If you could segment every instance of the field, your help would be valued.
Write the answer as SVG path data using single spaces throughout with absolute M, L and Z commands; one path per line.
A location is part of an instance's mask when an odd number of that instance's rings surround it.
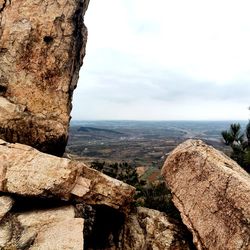
M 150 121 L 72 121 L 70 127 L 69 140 L 66 152 L 71 158 L 83 160 L 88 163 L 95 161 L 110 163 L 119 162 L 127 162 L 136 167 L 155 168 L 160 169 L 168 154 L 172 150 L 180 143 L 190 138 L 200 139 L 220 150 L 224 151 L 228 150 L 221 140 L 221 131 L 227 129 L 232 122 L 228 121 L 207 122 L 201 121 L 160 121 L 156 122 Z M 242 126 L 246 125 L 243 121 Z

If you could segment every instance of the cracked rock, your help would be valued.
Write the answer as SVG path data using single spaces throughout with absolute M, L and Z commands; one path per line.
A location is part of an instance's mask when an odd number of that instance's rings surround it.
M 126 210 L 133 198 L 135 188 L 120 181 L 107 176 L 95 170 L 88 167 L 83 163 L 42 153 L 35 149 L 29 146 L 20 144 L 13 144 L 0 140 L 0 192 L 10 193 L 24 196 L 43 197 L 54 197 L 66 200 L 75 200 L 78 202 L 84 202 L 92 205 L 96 204 L 101 205 L 106 205 L 118 209 L 122 209 Z
M 51 249 L 55 250 L 68 249 L 83 249 L 83 232 L 84 220 L 81 218 L 75 218 L 74 207 L 70 206 L 61 207 L 44 210 L 37 210 L 20 213 L 16 213 L 9 215 L 8 220 L 7 220 L 0 224 L 0 245 L 1 249 L 36 249 L 43 250 Z
M 122 242 L 122 247 L 119 249 L 128 250 L 132 249 L 135 250 L 147 249 L 162 250 L 162 249 L 169 250 L 174 249 L 183 250 L 187 250 L 191 249 L 188 243 L 183 236 L 179 226 L 169 219 L 169 217 L 165 214 L 156 210 L 146 208 L 142 207 L 138 207 L 134 213 L 129 214 L 125 221 Z
M 89 0 L 77 0 L 73 1 L 61 0 L 47 0 L 41 1 L 31 0 L 16 1 L 0 0 L 0 93 L 1 97 L 0 104 L 0 138 L 10 142 L 17 142 L 33 146 L 41 151 L 59 156 L 63 154 L 67 141 L 70 116 L 72 95 L 77 83 L 79 72 L 85 53 L 85 47 L 87 39 L 87 30 L 83 22 L 84 15 L 87 8 Z
M 198 249 L 227 249 L 231 250 L 244 249 L 250 249 L 250 175 L 241 168 L 238 164 L 222 153 L 207 145 L 199 140 L 188 140 L 177 147 L 169 156 L 166 161 L 162 170 L 162 173 L 173 195 L 173 202 L 179 210 L 184 223 L 192 233 L 194 241 Z

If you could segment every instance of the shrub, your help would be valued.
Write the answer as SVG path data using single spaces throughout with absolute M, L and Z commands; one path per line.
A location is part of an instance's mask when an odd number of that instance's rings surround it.
M 135 203 L 136 206 L 143 206 L 149 208 L 158 210 L 166 213 L 172 217 L 176 219 L 180 219 L 179 211 L 175 207 L 172 201 L 172 196 L 170 191 L 162 180 L 155 183 L 149 183 L 143 180 L 140 180 L 137 173 L 135 168 L 130 165 L 126 162 L 121 163 L 107 164 L 104 162 L 92 162 L 91 167 L 96 169 L 112 177 L 120 180 L 126 183 L 135 187 L 136 188 Z

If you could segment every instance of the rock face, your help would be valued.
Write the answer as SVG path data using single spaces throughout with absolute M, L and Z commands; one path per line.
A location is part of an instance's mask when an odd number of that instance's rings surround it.
M 20 213 L 12 213 L 5 219 L 0 222 L 0 245 L 1 249 L 19 249 L 46 250 L 51 249 L 55 250 L 68 249 L 83 249 L 83 226 L 84 220 L 80 218 L 75 218 L 74 208 L 71 206 L 44 210 L 39 210 Z
M 0 222 L 2 219 L 10 209 L 11 209 L 14 202 L 13 199 L 7 196 L 0 196 Z
M 165 163 L 162 172 L 173 194 L 173 201 L 181 213 L 183 221 L 192 232 L 195 243 L 198 249 L 226 249 L 230 250 L 245 249 L 250 249 L 250 175 L 233 161 L 222 153 L 198 140 L 188 140 L 179 146 L 170 154 Z
M 32 0 L 0 0 L 0 138 L 10 142 L 18 142 L 32 146 L 44 152 L 57 155 L 63 154 L 67 141 L 71 107 L 71 99 L 73 91 L 77 83 L 79 70 L 84 56 L 87 36 L 87 30 L 83 23 L 83 16 L 87 8 L 89 0 L 76 0 L 72 1 L 60 0 L 46 0 L 42 1 Z
M 0 192 L 10 193 L 25 196 L 48 197 L 56 197 L 65 200 L 73 199 L 79 202 L 85 202 L 92 205 L 96 204 L 109 206 L 118 209 L 125 209 L 133 199 L 135 188 L 101 173 L 88 167 L 83 163 L 42 153 L 37 150 L 25 145 L 19 144 L 13 144 L 0 140 Z
M 188 243 L 182 237 L 180 230 L 177 225 L 170 221 L 168 217 L 165 214 L 158 211 L 142 207 L 138 207 L 135 213 L 130 214 L 127 218 L 125 222 L 122 242 L 123 242 L 121 250 L 131 250 L 129 249 L 138 250 L 144 249 L 165 250 L 190 250 Z

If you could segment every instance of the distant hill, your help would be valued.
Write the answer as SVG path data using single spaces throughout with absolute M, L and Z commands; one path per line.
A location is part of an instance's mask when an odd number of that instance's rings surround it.
M 89 127 L 81 127 L 76 131 L 81 132 L 103 132 L 107 133 L 118 134 L 122 135 L 123 133 L 117 131 L 106 129 L 101 128 Z
M 148 167 L 150 171 L 145 175 L 154 180 L 156 175 L 155 171 L 151 172 L 151 167 L 157 169 L 161 168 L 168 154 L 180 143 L 190 138 L 201 139 L 209 144 L 222 151 L 227 153 L 228 149 L 221 140 L 221 132 L 229 127 L 232 121 L 173 121 L 76 121 L 70 124 L 69 139 L 67 147 L 67 153 L 77 155 L 85 160 L 90 162 L 98 160 L 112 163 L 125 161 L 135 167 L 141 166 Z M 240 123 L 244 126 L 243 122 Z

